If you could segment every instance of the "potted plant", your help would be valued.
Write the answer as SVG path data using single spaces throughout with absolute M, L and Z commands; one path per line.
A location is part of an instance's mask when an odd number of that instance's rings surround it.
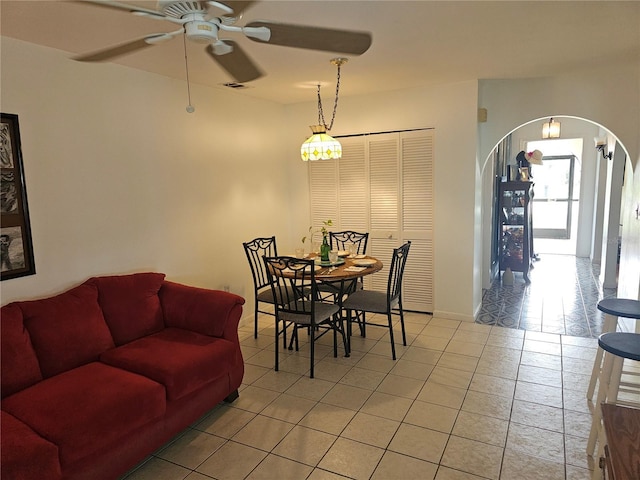
M 309 235 L 302 237 L 302 243 L 304 244 L 309 237 L 310 241 L 313 246 L 313 239 L 315 234 L 321 233 L 323 238 L 322 243 L 320 247 L 320 255 L 321 261 L 329 261 L 329 255 L 330 247 L 328 239 L 329 231 L 327 227 L 333 226 L 333 223 L 331 219 L 329 219 L 322 222 L 323 226 L 319 228 L 315 228 L 312 226 L 309 227 Z

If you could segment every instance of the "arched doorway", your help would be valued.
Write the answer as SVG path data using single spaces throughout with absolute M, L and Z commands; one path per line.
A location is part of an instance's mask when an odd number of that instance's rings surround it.
M 575 117 L 554 117 L 562 123 L 562 136 L 557 139 L 541 140 L 542 123 L 549 118 L 532 120 L 516 128 L 503 137 L 490 154 L 483 170 L 483 184 L 487 187 L 483 205 L 484 256 L 485 274 L 483 285 L 483 305 L 477 321 L 512 327 L 581 336 L 596 336 L 600 331 L 601 319 L 593 316 L 595 305 L 602 296 L 615 295 L 616 291 L 606 284 L 604 275 L 607 262 L 617 263 L 618 235 L 613 226 L 620 225 L 620 196 L 626 152 L 621 145 L 614 160 L 605 159 L 595 148 L 594 137 L 608 137 L 612 146 L 617 145 L 614 135 L 596 123 Z M 509 292 L 496 293 L 496 283 L 500 287 L 500 272 L 497 264 L 499 253 L 497 190 L 502 180 L 506 179 L 519 151 L 541 150 L 546 160 L 540 165 L 533 165 L 532 171 L 535 188 L 533 215 L 534 249 L 541 259 L 532 263 L 533 283 L 538 272 L 546 272 L 549 276 L 539 283 L 544 283 L 551 288 L 545 291 L 540 285 L 528 285 L 516 276 L 516 282 Z M 538 295 L 540 301 L 532 307 L 525 302 L 525 295 L 527 300 Z M 552 273 L 554 268 L 561 273 L 568 273 L 568 280 Z M 510 294 L 510 301 L 506 302 L 498 297 L 504 293 Z

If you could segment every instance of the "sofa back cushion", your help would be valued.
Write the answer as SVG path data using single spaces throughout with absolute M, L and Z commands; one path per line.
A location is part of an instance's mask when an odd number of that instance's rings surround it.
M 158 293 L 164 279 L 165 275 L 160 273 L 138 273 L 129 275 L 96 277 L 92 278 L 88 282 L 97 286 L 99 294 L 98 299 L 99 303 L 116 345 L 122 345 L 147 335 L 158 332 L 164 328 L 163 316 Z
M 30 336 L 24 325 L 22 312 L 17 304 L 13 303 L 0 308 L 0 368 L 1 391 L 2 399 L 38 382 L 43 379 L 36 354 L 32 345 Z
M 96 287 L 85 283 L 59 295 L 44 299 L 21 302 L 17 302 L 24 316 L 24 323 L 29 333 L 43 376 L 47 378 L 63 372 L 97 360 L 100 354 L 106 350 L 114 347 L 114 343 L 98 303 L 98 292 Z

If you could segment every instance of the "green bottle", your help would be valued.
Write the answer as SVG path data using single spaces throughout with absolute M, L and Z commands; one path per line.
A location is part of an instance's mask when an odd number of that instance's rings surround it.
M 323 242 L 320 248 L 320 254 L 322 263 L 323 262 L 328 262 L 329 260 L 330 245 L 329 245 L 326 234 L 323 237 Z

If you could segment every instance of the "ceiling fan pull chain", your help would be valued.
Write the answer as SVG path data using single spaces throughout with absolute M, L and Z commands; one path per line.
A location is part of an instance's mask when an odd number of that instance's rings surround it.
M 195 110 L 191 103 L 190 85 L 189 76 L 188 62 L 186 42 L 186 37 L 187 36 L 183 35 L 183 41 L 185 60 L 186 80 L 187 84 L 188 98 L 188 105 L 185 110 L 189 113 L 193 113 Z

